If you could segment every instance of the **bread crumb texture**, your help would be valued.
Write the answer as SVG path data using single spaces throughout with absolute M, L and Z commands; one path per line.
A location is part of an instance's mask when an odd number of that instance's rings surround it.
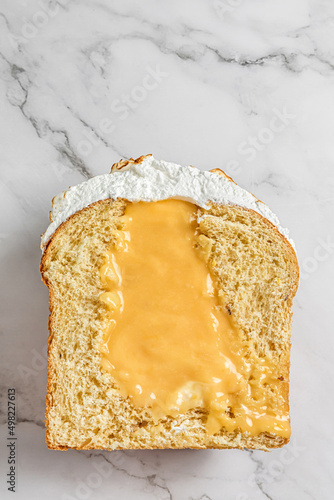
M 264 433 L 253 437 L 239 431 L 229 433 L 223 428 L 215 435 L 207 434 L 205 428 L 207 413 L 203 408 L 194 409 L 175 418 L 167 417 L 155 423 L 148 409 L 135 409 L 129 399 L 122 396 L 111 374 L 101 369 L 101 354 L 98 348 L 108 321 L 107 306 L 98 299 L 103 290 L 99 273 L 105 253 L 115 242 L 115 231 L 122 228 L 122 217 L 128 202 L 124 200 L 104 200 L 95 203 L 75 214 L 60 226 L 49 242 L 42 257 L 41 268 L 42 279 L 49 288 L 49 354 L 46 419 L 47 431 L 46 439 L 48 447 L 54 449 L 140 449 L 163 448 L 244 448 L 268 450 L 284 445 L 288 440 L 276 435 Z M 198 209 L 199 222 L 197 244 L 214 276 L 228 313 L 232 315 L 242 332 L 247 351 L 252 359 L 266 357 L 275 363 L 279 384 L 272 387 L 264 384 L 262 389 L 273 402 L 288 411 L 290 334 L 292 300 L 297 290 L 299 273 L 296 256 L 291 246 L 272 224 L 257 213 L 238 206 L 212 204 L 208 210 Z

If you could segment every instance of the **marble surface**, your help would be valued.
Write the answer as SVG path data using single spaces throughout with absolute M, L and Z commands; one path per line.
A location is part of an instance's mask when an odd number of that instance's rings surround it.
M 332 0 L 254 0 L 250 3 L 243 0 L 146 0 L 140 3 L 133 0 L 0 0 L 0 50 L 1 288 L 0 313 L 1 354 L 0 498 L 10 498 L 5 477 L 8 471 L 7 388 L 16 388 L 17 499 L 151 499 L 232 500 L 333 499 L 333 369 L 334 157 L 333 143 L 334 123 L 334 5 Z M 208 169 L 221 167 L 241 185 L 268 203 L 295 240 L 301 267 L 300 289 L 294 303 L 291 380 L 292 441 L 286 448 L 272 452 L 226 451 L 57 452 L 46 449 L 44 422 L 46 375 L 45 345 L 47 340 L 48 294 L 39 277 L 39 235 L 46 229 L 52 196 L 67 187 L 95 175 L 107 172 L 114 161 L 151 152 L 158 158 Z

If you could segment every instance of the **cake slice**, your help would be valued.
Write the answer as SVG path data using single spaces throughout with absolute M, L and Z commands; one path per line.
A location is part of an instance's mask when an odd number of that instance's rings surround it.
M 46 419 L 48 448 L 60 449 L 244 448 L 268 450 L 286 445 L 290 436 L 289 399 L 289 367 L 292 300 L 298 288 L 299 270 L 293 243 L 269 208 L 219 170 L 206 172 L 157 160 L 150 155 L 114 164 L 111 173 L 93 178 L 54 198 L 50 226 L 42 237 L 41 276 L 49 291 L 49 358 Z

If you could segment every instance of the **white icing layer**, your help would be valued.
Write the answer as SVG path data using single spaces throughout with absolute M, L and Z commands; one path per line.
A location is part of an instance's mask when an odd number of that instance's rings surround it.
M 141 163 L 131 165 L 130 169 L 123 171 L 116 171 L 112 173 L 94 177 L 61 193 L 54 198 L 51 216 L 52 222 L 42 236 L 41 248 L 44 249 L 51 236 L 55 231 L 65 220 L 76 212 L 99 200 L 108 199 L 124 198 L 130 201 L 156 201 L 169 198 L 178 198 L 192 202 L 206 209 L 208 201 L 234 204 L 254 210 L 272 222 L 294 247 L 294 243 L 289 237 L 288 230 L 281 226 L 277 217 L 265 204 L 257 200 L 257 198 L 222 175 L 213 172 L 205 171 L 189 166 L 184 167 L 155 159 L 151 155 L 144 158 Z

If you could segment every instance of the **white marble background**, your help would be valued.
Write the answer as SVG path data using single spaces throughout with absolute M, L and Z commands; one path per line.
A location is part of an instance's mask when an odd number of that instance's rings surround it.
M 15 499 L 90 499 L 288 500 L 333 499 L 333 378 L 334 148 L 334 5 L 332 0 L 141 0 L 0 0 L 0 70 L 1 266 L 1 385 L 0 486 L 1 498 L 12 497 L 6 486 L 7 388 L 17 388 L 18 481 Z M 44 422 L 46 376 L 45 345 L 47 340 L 48 294 L 39 277 L 39 235 L 46 229 L 52 195 L 93 175 L 107 172 L 114 161 L 151 152 L 158 158 L 208 169 L 219 166 L 270 206 L 290 230 L 297 247 L 302 273 L 300 288 L 294 304 L 291 382 L 292 441 L 286 448 L 272 452 L 228 451 L 57 452 L 46 449 Z

